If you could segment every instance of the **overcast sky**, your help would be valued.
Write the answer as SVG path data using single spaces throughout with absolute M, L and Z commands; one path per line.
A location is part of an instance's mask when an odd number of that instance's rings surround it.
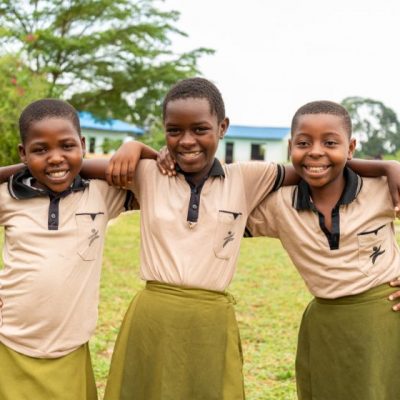
M 215 55 L 202 57 L 199 64 L 203 75 L 217 84 L 224 97 L 228 116 L 234 124 L 269 126 L 289 126 L 291 117 L 298 107 L 309 101 L 324 99 L 340 102 L 344 98 L 350 96 L 368 97 L 382 101 L 388 106 L 394 109 L 400 118 L 400 0 L 394 0 L 228 0 L 165 0 L 163 7 L 182 12 L 177 26 L 190 36 L 174 40 L 174 50 L 179 51 L 189 50 L 198 47 L 209 47 L 216 50 Z

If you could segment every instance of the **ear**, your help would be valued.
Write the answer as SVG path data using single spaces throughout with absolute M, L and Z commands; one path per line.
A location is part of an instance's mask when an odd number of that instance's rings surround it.
M 18 147 L 19 156 L 22 163 L 26 164 L 27 163 L 26 156 L 25 148 L 24 148 L 23 144 L 19 144 Z
M 220 122 L 219 127 L 219 138 L 222 139 L 223 139 L 229 126 L 230 120 L 229 122 L 229 118 L 226 117 Z
M 81 139 L 81 144 L 83 152 L 83 157 L 85 157 L 86 153 L 86 140 L 84 136 L 81 136 L 80 141 Z
M 347 160 L 351 160 L 353 157 L 354 152 L 356 147 L 356 140 L 355 138 L 351 138 L 350 140 L 348 152 Z
M 290 154 L 292 150 L 292 139 L 288 139 L 288 153 Z

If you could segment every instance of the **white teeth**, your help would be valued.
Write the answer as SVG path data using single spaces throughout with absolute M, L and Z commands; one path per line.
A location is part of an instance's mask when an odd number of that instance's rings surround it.
M 324 171 L 328 167 L 323 166 L 317 167 L 313 167 L 310 166 L 306 167 L 310 172 L 315 173 L 319 173 Z
M 200 153 L 200 151 L 196 151 L 198 152 L 188 152 L 182 153 L 183 156 L 187 158 L 193 158 L 197 157 Z
M 52 172 L 48 173 L 49 176 L 53 178 L 60 178 L 64 177 L 67 173 L 67 171 L 55 171 L 57 172 Z

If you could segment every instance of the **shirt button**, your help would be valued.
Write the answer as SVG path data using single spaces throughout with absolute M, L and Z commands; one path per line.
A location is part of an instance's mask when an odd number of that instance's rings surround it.
M 56 214 L 54 213 L 53 213 L 50 215 L 52 219 L 55 219 L 56 218 Z
M 193 204 L 192 207 L 192 209 L 196 210 L 198 207 L 196 204 Z

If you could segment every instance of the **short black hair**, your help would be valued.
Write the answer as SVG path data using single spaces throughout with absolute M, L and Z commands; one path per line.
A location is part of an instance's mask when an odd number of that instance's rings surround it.
M 316 101 L 310 102 L 304 105 L 297 110 L 293 117 L 291 126 L 291 130 L 292 136 L 297 124 L 299 118 L 304 115 L 315 114 L 327 114 L 334 115 L 340 117 L 343 121 L 344 127 L 348 134 L 349 139 L 352 133 L 352 124 L 350 116 L 347 110 L 341 105 L 337 103 L 330 101 L 322 100 L 324 101 Z
M 77 112 L 74 107 L 67 102 L 62 100 L 49 98 L 44 98 L 30 103 L 22 112 L 19 119 L 19 128 L 21 140 L 24 144 L 27 137 L 29 129 L 32 123 L 48 118 L 64 118 L 70 120 L 80 136 L 81 136 L 81 131 L 78 113 Z
M 172 101 L 182 99 L 193 98 L 206 99 L 210 105 L 210 110 L 212 114 L 216 114 L 219 123 L 225 118 L 225 105 L 221 94 L 217 87 L 211 82 L 204 78 L 196 77 L 192 78 L 184 79 L 176 83 L 169 91 L 165 97 L 162 106 L 163 120 L 165 120 L 167 104 Z

